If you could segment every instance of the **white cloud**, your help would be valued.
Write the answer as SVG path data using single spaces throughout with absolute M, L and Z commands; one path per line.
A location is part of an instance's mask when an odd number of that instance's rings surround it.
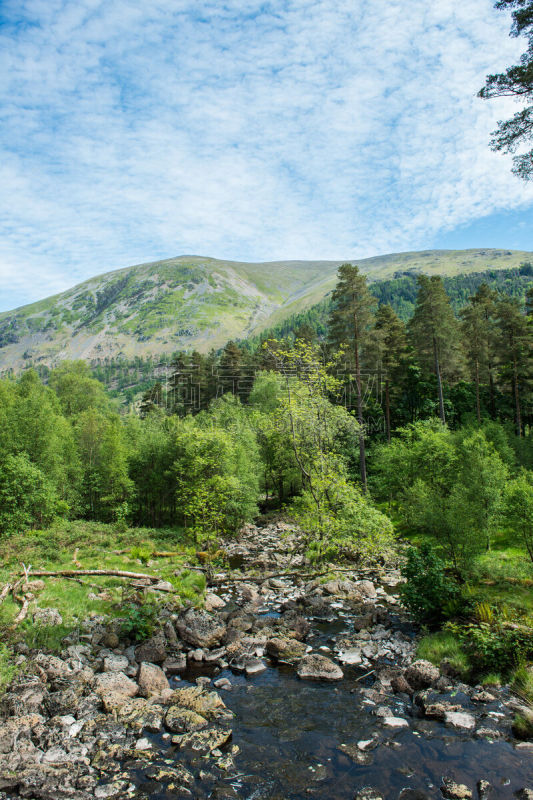
M 493 9 L 491 0 L 442 1 L 394 0 L 273 0 L 269 3 L 239 0 L 152 0 L 143 4 L 116 0 L 6 0 L 0 45 L 1 145 L 0 180 L 3 188 L 0 260 L 1 308 L 46 295 L 94 274 L 133 263 L 189 252 L 240 259 L 363 257 L 381 252 L 429 246 L 435 234 L 498 210 L 532 203 L 533 188 L 511 176 L 509 159 L 490 152 L 486 143 L 498 120 L 514 111 L 512 101 L 485 103 L 474 97 L 487 72 L 500 70 L 517 59 L 524 43 L 508 37 L 509 18 Z

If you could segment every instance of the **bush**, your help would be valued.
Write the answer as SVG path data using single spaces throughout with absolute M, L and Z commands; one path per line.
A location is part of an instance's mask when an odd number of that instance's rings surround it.
M 65 504 L 59 501 L 53 489 L 42 472 L 35 464 L 31 463 L 26 455 L 7 455 L 0 465 L 0 532 L 11 534 L 28 528 L 41 527 L 50 523 L 56 515 L 67 510 Z
M 503 675 L 507 675 L 521 664 L 533 659 L 533 629 L 515 624 L 507 625 L 493 625 L 481 622 L 462 625 L 449 623 L 447 628 L 458 636 L 469 656 L 471 662 L 475 667 L 476 673 L 481 674 L 497 671 Z
M 460 599 L 458 585 L 446 575 L 444 562 L 438 557 L 430 544 L 424 543 L 419 549 L 413 548 L 409 549 L 406 562 L 402 569 L 402 575 L 406 578 L 406 582 L 401 591 L 402 600 L 404 604 L 418 621 L 435 629 L 444 620 L 453 615 L 457 609 Z

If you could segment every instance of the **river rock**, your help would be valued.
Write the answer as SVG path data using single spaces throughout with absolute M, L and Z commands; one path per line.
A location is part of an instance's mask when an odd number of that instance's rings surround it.
M 414 690 L 408 682 L 403 674 L 394 675 L 391 679 L 391 687 L 394 692 L 399 693 L 403 693 L 407 694 L 412 695 Z
M 386 727 L 396 729 L 405 728 L 409 728 L 409 724 L 407 720 L 403 718 L 390 716 L 383 719 L 383 725 Z
M 279 661 L 292 664 L 295 663 L 305 656 L 307 651 L 307 646 L 303 643 L 295 639 L 279 637 L 274 637 L 267 642 L 266 646 L 266 650 L 269 655 Z
M 163 663 L 162 667 L 165 672 L 170 675 L 176 675 L 185 670 L 187 665 L 187 662 L 185 654 L 180 654 L 176 656 L 167 658 Z
M 520 800 L 533 800 L 533 790 L 528 788 L 521 788 L 516 794 L 517 799 Z
M 245 669 L 245 673 L 247 677 L 252 677 L 263 672 L 267 669 L 267 665 L 260 659 L 252 659 L 246 663 Z
M 161 664 L 166 660 L 167 655 L 165 639 L 163 633 L 160 631 L 154 636 L 147 640 L 135 649 L 135 659 L 138 663 L 145 662 L 153 664 Z
M 46 674 L 48 680 L 64 679 L 69 677 L 72 673 L 70 666 L 62 659 L 56 656 L 40 653 L 35 657 L 34 661 Z
M 477 784 L 477 788 L 479 800 L 489 800 L 490 796 L 491 796 L 493 787 L 488 781 L 484 780 L 479 780 Z
M 175 733 L 180 733 L 191 732 L 200 730 L 208 725 L 207 719 L 194 711 L 179 706 L 173 705 L 168 710 L 165 717 L 165 726 L 171 731 Z
M 339 659 L 343 664 L 350 665 L 360 665 L 362 662 L 362 658 L 361 651 L 355 648 L 351 648 L 346 650 L 339 653 Z
M 459 784 L 452 780 L 444 777 L 441 788 L 441 792 L 444 798 L 448 800 L 469 800 L 473 797 L 472 792 L 465 784 Z
M 107 672 L 96 675 L 95 679 L 95 693 L 101 697 L 107 699 L 111 696 L 117 700 L 121 698 L 125 700 L 138 694 L 139 690 L 138 685 L 123 673 L 119 672 Z
M 193 711 L 209 720 L 218 717 L 226 708 L 222 700 L 216 692 L 208 692 L 199 687 L 186 687 L 188 688 L 178 689 L 173 692 L 169 701 L 172 704 L 187 708 Z
M 465 730 L 473 730 L 475 727 L 475 719 L 472 715 L 462 711 L 446 711 L 444 715 L 444 720 L 445 724 L 458 729 Z
M 154 664 L 144 662 L 140 664 L 137 676 L 137 681 L 141 695 L 148 697 L 159 694 L 165 690 L 170 688 L 168 680 L 165 674 L 161 668 Z
M 161 706 L 155 705 L 150 701 L 144 698 L 136 697 L 125 702 L 116 711 L 118 721 L 127 727 L 139 731 L 145 729 L 151 732 L 156 733 L 162 729 L 163 711 Z
M 367 580 L 356 581 L 355 586 L 356 590 L 365 597 L 373 599 L 376 598 L 377 594 L 376 589 L 371 580 Z
M 225 607 L 226 603 L 222 598 L 217 595 L 213 593 L 208 593 L 205 597 L 204 604 L 205 610 L 209 612 L 212 611 L 218 610 Z
M 365 787 L 356 793 L 354 800 L 384 800 L 383 795 L 378 791 L 370 787 Z
M 125 656 L 111 654 L 104 658 L 103 666 L 104 672 L 123 672 L 127 669 L 129 665 L 129 659 Z
M 440 675 L 439 669 L 428 661 L 424 660 L 419 660 L 412 663 L 405 671 L 404 676 L 408 683 L 415 689 L 421 689 L 430 687 L 439 679 Z
M 220 644 L 226 632 L 226 626 L 218 617 L 209 615 L 206 611 L 198 611 L 194 609 L 190 609 L 178 619 L 177 626 L 178 632 L 181 638 L 189 644 L 198 648 L 211 648 Z
M 335 681 L 343 678 L 343 673 L 340 667 L 332 661 L 324 656 L 313 654 L 303 656 L 298 665 L 297 674 L 302 679 Z
M 172 737 L 172 743 L 181 747 L 186 747 L 201 753 L 207 753 L 217 749 L 224 745 L 232 737 L 232 732 L 228 729 L 224 730 L 216 728 L 209 728 L 209 729 L 187 733 L 180 735 L 176 735 Z

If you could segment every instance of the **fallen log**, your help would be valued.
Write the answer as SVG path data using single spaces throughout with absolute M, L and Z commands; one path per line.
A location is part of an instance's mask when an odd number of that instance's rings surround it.
M 124 578 L 138 580 L 149 580 L 150 582 L 157 583 L 161 581 L 160 577 L 142 573 L 117 570 L 96 569 L 90 570 L 77 569 L 75 570 L 39 571 L 32 571 L 32 577 L 65 577 L 90 576 L 103 576 Z
M 25 596 L 22 600 L 22 606 L 19 612 L 13 621 L 12 625 L 10 627 L 11 630 L 15 629 L 26 617 L 27 615 L 30 602 L 30 598 Z

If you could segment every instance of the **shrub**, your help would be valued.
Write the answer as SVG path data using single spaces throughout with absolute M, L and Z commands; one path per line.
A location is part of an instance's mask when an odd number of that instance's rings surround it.
M 424 543 L 419 549 L 410 548 L 407 554 L 407 559 L 402 569 L 402 575 L 406 578 L 406 582 L 401 591 L 403 603 L 411 612 L 418 621 L 434 628 L 454 613 L 460 600 L 458 585 L 446 575 L 444 562 L 438 557 L 430 544 Z
M 56 515 L 67 510 L 65 504 L 58 499 L 52 487 L 41 470 L 34 464 L 30 462 L 25 454 L 6 456 L 0 465 L 0 532 L 11 534 L 29 528 L 42 527 L 51 522 Z
M 491 625 L 483 622 L 464 625 L 448 623 L 448 629 L 457 635 L 463 644 L 477 673 L 482 674 L 497 671 L 504 675 L 508 675 L 513 670 L 526 661 L 533 659 L 533 629 L 515 624 L 509 625 Z

